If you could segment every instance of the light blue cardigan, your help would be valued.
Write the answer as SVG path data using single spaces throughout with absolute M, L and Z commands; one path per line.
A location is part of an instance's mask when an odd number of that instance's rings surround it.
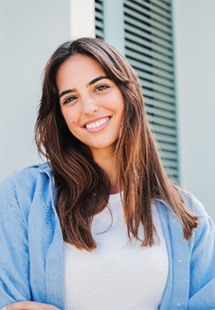
M 54 207 L 54 181 L 49 165 L 43 164 L 24 169 L 8 177 L 0 186 L 0 308 L 14 302 L 31 300 L 54 305 L 60 309 L 64 309 L 64 279 L 63 256 L 63 242 L 59 220 Z M 174 309 L 215 309 L 215 233 L 214 224 L 199 201 L 190 194 L 186 192 L 185 199 L 187 207 L 200 216 L 199 224 L 189 242 L 184 241 L 181 226 L 171 208 L 161 200 L 157 200 L 158 208 L 169 255 L 169 269 L 168 280 L 160 307 L 161 310 Z

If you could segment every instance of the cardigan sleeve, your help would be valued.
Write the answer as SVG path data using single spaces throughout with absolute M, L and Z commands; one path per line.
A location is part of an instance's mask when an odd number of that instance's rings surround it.
M 29 300 L 30 302 L 31 298 L 29 279 L 29 263 L 28 244 L 27 225 L 20 206 L 19 203 L 16 192 L 16 186 L 14 180 L 14 176 L 9 176 L 0 186 L 0 308 L 14 302 Z
M 215 228 L 214 224 L 212 220 L 205 210 L 203 206 L 196 198 L 192 196 L 191 198 L 193 207 L 193 211 L 199 216 L 199 222 L 198 226 L 195 230 L 192 244 L 190 248 L 191 252 L 190 271 L 190 287 L 189 308 L 194 310 L 201 309 L 215 309 Z

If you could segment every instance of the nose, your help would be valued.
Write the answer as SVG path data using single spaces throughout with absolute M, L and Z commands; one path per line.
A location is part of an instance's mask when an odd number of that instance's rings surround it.
M 82 113 L 88 115 L 93 115 L 98 109 L 98 107 L 95 99 L 89 94 L 88 94 L 84 96 L 82 96 L 81 104 L 82 112 Z

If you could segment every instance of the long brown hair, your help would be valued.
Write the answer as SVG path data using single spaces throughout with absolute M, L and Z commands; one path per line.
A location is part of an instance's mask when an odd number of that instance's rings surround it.
M 144 238 L 142 242 L 143 247 L 154 243 L 155 229 L 153 225 L 151 208 L 152 200 L 156 198 L 164 199 L 177 215 L 183 229 L 185 239 L 189 239 L 193 230 L 197 225 L 197 217 L 190 212 L 185 206 L 179 190 L 167 177 L 161 163 L 156 145 L 151 132 L 146 116 L 140 82 L 134 70 L 123 56 L 111 46 L 101 40 L 92 38 L 81 38 L 72 42 L 67 42 L 63 44 L 54 52 L 46 66 L 41 100 L 35 130 L 36 143 L 40 152 L 45 155 L 52 168 L 56 183 L 57 195 L 57 204 L 56 208 L 59 216 L 64 240 L 80 249 L 92 250 L 96 248 L 96 244 L 91 232 L 91 227 L 93 216 L 103 210 L 107 205 L 111 188 L 109 178 L 101 168 L 96 164 L 88 147 L 75 138 L 69 130 L 61 114 L 56 81 L 56 74 L 59 67 L 65 60 L 76 54 L 86 55 L 98 61 L 109 78 L 113 80 L 122 92 L 124 99 L 124 120 L 121 132 L 116 145 L 116 166 L 119 186 L 123 193 L 122 200 L 129 238 L 138 238 L 138 227 L 142 224 L 144 228 Z

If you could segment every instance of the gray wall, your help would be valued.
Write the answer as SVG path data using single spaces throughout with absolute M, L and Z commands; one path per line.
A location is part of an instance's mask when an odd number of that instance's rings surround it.
M 33 131 L 35 120 L 37 107 L 40 99 L 42 75 L 43 69 L 49 57 L 58 45 L 70 38 L 70 5 L 69 0 L 18 0 L 13 1 L 9 0 L 0 0 L 0 107 L 0 180 L 13 171 L 38 162 L 40 160 L 33 142 Z
M 215 132 L 215 96 L 214 94 L 215 84 L 215 20 L 214 16 L 215 10 L 215 0 L 174 0 L 174 16 L 175 34 L 176 64 L 177 92 L 179 123 L 180 168 L 182 185 L 193 192 L 204 204 L 206 208 L 215 221 L 215 140 L 214 136 Z

